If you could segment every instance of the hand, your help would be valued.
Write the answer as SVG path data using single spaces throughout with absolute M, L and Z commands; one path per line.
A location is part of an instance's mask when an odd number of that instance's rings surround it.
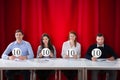
M 96 57 L 92 57 L 91 60 L 93 61 L 97 61 L 97 58 Z
M 9 56 L 8 59 L 10 60 L 14 60 L 16 57 L 12 55 L 13 56 Z
M 50 53 L 50 57 L 52 58 L 53 57 L 53 53 Z
M 76 59 L 77 59 L 77 55 L 73 55 L 73 58 Z
M 67 55 L 65 55 L 65 58 L 68 59 L 70 57 Z
M 42 56 L 42 53 L 39 53 L 39 58 L 42 58 L 43 54 Z
M 106 58 L 110 61 L 114 61 L 115 60 L 114 57 Z
M 27 58 L 27 56 L 19 56 L 18 59 L 22 60 L 26 60 Z

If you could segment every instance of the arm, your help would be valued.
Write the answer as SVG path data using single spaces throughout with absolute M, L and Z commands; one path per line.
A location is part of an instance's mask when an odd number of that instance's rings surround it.
M 81 54 L 81 45 L 78 43 L 77 42 L 76 49 L 76 53 L 78 54 L 72 56 L 74 57 L 72 58 L 76 59 L 80 58 Z
M 92 47 L 90 46 L 87 51 L 86 54 L 86 58 L 90 60 L 92 59 L 91 50 L 92 52 Z
M 55 46 L 53 46 L 54 52 L 53 58 L 56 58 L 56 51 Z
M 41 50 L 42 50 L 41 46 L 38 46 L 37 53 L 37 58 L 41 57 L 40 58 L 42 57 Z
M 112 61 L 116 59 L 117 59 L 117 55 L 116 54 L 112 48 L 108 46 L 109 47 L 107 47 L 109 52 L 108 52 L 111 56 L 111 57 L 107 59 L 111 61 Z
M 27 59 L 31 59 L 34 58 L 34 54 L 31 46 L 29 42 L 27 45 L 26 43 L 28 51 Z
M 54 46 L 52 45 L 53 50 L 50 52 L 49 58 L 56 58 L 56 50 Z
M 12 50 L 11 51 L 12 44 L 13 43 L 9 44 L 7 48 L 5 50 L 2 55 L 2 59 L 9 59 L 9 56 L 8 56 Z
M 65 41 L 62 46 L 62 53 L 61 54 L 62 58 L 65 58 L 66 56 L 66 46 Z
M 80 58 L 81 54 L 81 46 L 78 42 L 77 51 L 77 58 Z

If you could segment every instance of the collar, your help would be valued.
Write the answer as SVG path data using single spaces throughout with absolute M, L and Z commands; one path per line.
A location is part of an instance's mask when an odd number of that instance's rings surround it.
M 97 44 L 97 47 L 104 47 L 104 44 L 101 45 Z
M 23 44 L 23 40 L 22 39 L 21 43 L 17 43 L 19 42 L 15 41 L 15 44 Z

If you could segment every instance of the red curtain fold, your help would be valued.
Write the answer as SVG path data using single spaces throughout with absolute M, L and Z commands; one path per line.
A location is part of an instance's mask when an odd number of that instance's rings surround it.
M 98 32 L 103 33 L 105 36 L 105 42 L 115 49 L 116 53 L 120 56 L 119 53 L 120 53 L 118 44 L 120 39 L 118 36 L 120 32 L 120 28 L 119 30 L 120 25 L 119 21 L 120 21 L 119 15 L 120 11 L 119 0 L 9 0 L 1 0 L 0 11 L 0 24 L 1 30 L 0 28 L 1 37 L 0 41 L 1 47 L 0 51 L 2 55 L 2 53 L 8 44 L 15 39 L 14 36 L 14 31 L 18 28 L 22 29 L 24 31 L 25 35 L 24 39 L 29 41 L 30 42 L 31 42 L 33 48 L 36 56 L 36 51 L 39 44 L 40 44 L 40 40 L 42 33 L 47 33 L 50 35 L 51 39 L 57 50 L 57 57 L 60 57 L 62 45 L 64 41 L 68 40 L 68 34 L 70 30 L 76 31 L 76 32 L 78 36 L 78 42 L 80 42 L 82 46 L 82 57 L 84 57 L 87 49 L 90 44 L 95 43 L 95 37 Z
M 113 45 L 114 43 L 114 48 L 120 58 L 120 51 L 119 47 L 120 41 L 120 37 L 118 37 L 120 33 L 120 7 L 119 3 L 120 5 L 120 0 L 116 0 L 116 6 L 115 4 L 116 7 L 115 12 L 116 10 L 115 14 L 116 12 L 115 18 L 115 22 L 116 20 L 114 28 L 115 32 L 114 30 L 115 33 L 114 38 L 111 39 L 111 41 L 114 39 Z
M 21 4 L 22 6 L 21 13 L 22 11 L 22 28 L 26 33 L 27 34 L 32 33 L 29 35 L 27 35 L 26 39 L 27 39 L 32 43 L 34 43 L 33 46 L 36 49 L 40 39 L 42 33 L 48 33 L 51 37 L 53 43 L 56 47 L 57 51 L 57 56 L 60 57 L 61 53 L 61 49 L 63 42 L 67 40 L 69 31 L 73 30 L 74 32 L 75 30 L 78 35 L 78 41 L 81 43 L 82 47 L 82 57 L 84 56 L 87 48 L 90 44 L 91 43 L 95 42 L 95 37 L 98 32 L 99 28 L 99 1 L 97 0 L 89 1 L 91 0 L 50 0 L 52 1 L 48 0 L 22 0 Z

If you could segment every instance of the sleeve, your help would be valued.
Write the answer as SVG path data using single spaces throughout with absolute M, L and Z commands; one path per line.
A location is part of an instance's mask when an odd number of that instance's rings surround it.
M 62 53 L 61 54 L 62 58 L 65 58 L 66 52 L 66 46 L 65 41 L 62 46 Z
M 54 45 L 53 47 L 54 51 L 54 55 L 53 58 L 56 58 L 56 50 Z
M 86 53 L 86 57 L 85 55 L 86 59 L 92 60 L 91 59 L 92 57 L 91 52 L 93 48 L 91 47 L 93 46 L 90 46 L 87 51 Z
M 30 59 L 34 58 L 34 54 L 31 46 L 30 43 L 27 43 L 28 53 L 27 58 Z
M 110 55 L 114 57 L 116 60 L 118 58 L 115 52 L 112 48 L 108 46 L 109 50 L 108 54 L 109 52 L 110 54 Z
M 12 44 L 13 43 L 9 44 L 5 50 L 2 55 L 2 59 L 8 59 L 8 56 L 12 50 L 11 51 Z
M 41 46 L 38 46 L 37 52 L 37 56 L 36 57 L 38 58 L 40 53 L 42 49 Z
M 77 54 L 79 59 L 81 56 L 81 45 L 78 43 L 77 50 Z

